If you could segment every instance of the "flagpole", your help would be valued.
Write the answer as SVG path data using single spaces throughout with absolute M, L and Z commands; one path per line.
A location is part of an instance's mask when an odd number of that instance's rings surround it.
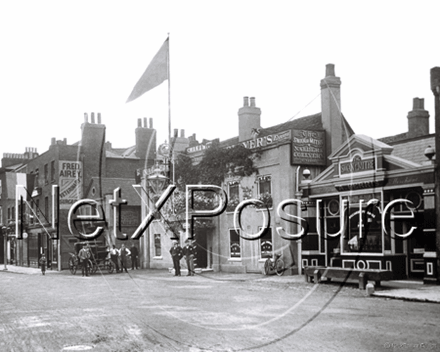
M 168 54 L 167 59 L 168 87 L 168 129 L 169 145 L 171 145 L 171 107 L 170 82 L 170 33 L 168 33 Z

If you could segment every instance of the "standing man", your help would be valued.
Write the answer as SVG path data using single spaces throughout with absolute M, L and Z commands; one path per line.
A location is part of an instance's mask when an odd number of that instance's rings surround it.
M 131 270 L 138 269 L 138 250 L 134 243 L 132 243 L 132 247 L 130 249 L 131 252 L 132 268 Z
M 112 248 L 110 250 L 110 257 L 113 263 L 115 264 L 116 272 L 119 272 L 119 267 L 118 260 L 119 262 L 118 256 L 119 258 L 119 252 L 115 245 L 112 245 Z
M 89 276 L 88 269 L 88 264 L 90 256 L 90 252 L 86 244 L 84 244 L 82 249 L 79 252 L 78 256 L 82 265 L 82 276 Z
M 173 276 L 181 276 L 180 269 L 180 258 L 181 260 L 183 254 L 182 252 L 182 248 L 179 246 L 177 241 L 175 241 L 173 242 L 173 246 L 170 250 L 170 253 L 172 257 L 174 267 L 175 271 L 175 275 Z
M 185 258 L 187 265 L 188 271 L 188 275 L 186 276 L 194 276 L 194 253 L 195 251 L 192 242 L 192 240 L 188 238 L 185 242 L 187 243 L 183 249 L 183 254 Z
M 124 246 L 126 245 L 122 244 L 120 250 L 119 249 L 119 254 L 121 261 L 121 271 L 122 273 L 124 269 L 128 274 L 127 267 L 127 257 L 131 254 L 129 249 Z

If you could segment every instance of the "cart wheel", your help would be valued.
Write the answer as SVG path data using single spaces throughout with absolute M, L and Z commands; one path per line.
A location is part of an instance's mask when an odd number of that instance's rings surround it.
M 72 274 L 74 275 L 76 273 L 77 267 L 75 264 L 74 260 L 71 257 L 69 260 L 69 269 L 71 273 Z
M 271 260 L 269 259 L 268 258 L 265 262 L 264 267 L 264 271 L 265 275 L 269 275 L 271 270 Z
M 113 272 L 115 268 L 115 263 L 114 265 L 113 261 L 109 260 L 107 263 L 107 269 L 109 274 L 113 273 Z
M 276 266 L 275 269 L 276 273 L 278 276 L 282 276 L 283 275 L 285 270 L 284 269 L 284 263 L 282 259 L 278 259 L 276 262 Z

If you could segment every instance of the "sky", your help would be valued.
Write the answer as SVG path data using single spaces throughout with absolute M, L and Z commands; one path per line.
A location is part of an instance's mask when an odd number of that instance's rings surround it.
M 320 112 L 320 81 L 325 75 L 325 65 L 333 62 L 337 76 L 341 78 L 341 110 L 355 132 L 377 138 L 403 133 L 408 130 L 407 117 L 415 97 L 425 98 L 425 108 L 430 114 L 430 132 L 434 133 L 434 101 L 430 86 L 430 68 L 440 65 L 440 54 L 438 18 L 440 2 L 435 1 L 234 1 L 65 1 L 0 1 L 0 41 L 1 45 L 0 70 L 0 112 L 3 133 L 0 139 L 0 153 L 23 153 L 26 147 L 35 147 L 40 154 L 48 150 L 52 137 L 72 144 L 80 140 L 80 127 L 86 113 L 99 112 L 106 127 L 106 138 L 116 149 L 135 145 L 135 130 L 138 118 L 151 117 L 158 134 L 158 145 L 168 137 L 168 83 L 164 83 L 131 102 L 126 101 L 136 83 L 169 34 L 170 40 L 170 83 L 171 129 L 184 129 L 186 136 L 196 134 L 198 140 L 219 138 L 224 140 L 238 135 L 238 110 L 243 104 L 243 96 L 255 97 L 257 106 L 261 109 L 261 127 L 266 128 L 296 118 Z

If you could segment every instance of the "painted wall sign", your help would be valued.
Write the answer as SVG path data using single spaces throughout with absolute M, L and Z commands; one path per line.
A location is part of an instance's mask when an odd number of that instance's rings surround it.
M 325 138 L 325 131 L 296 130 L 292 130 L 293 134 L 292 147 L 292 151 L 293 155 L 292 162 L 294 164 L 319 165 L 326 165 Z
M 341 162 L 340 165 L 340 174 L 348 174 L 352 173 L 368 171 L 375 170 L 375 160 L 372 158 L 363 160 L 359 155 L 356 155 L 351 162 Z
M 195 146 L 194 146 L 186 149 L 187 153 L 193 153 L 207 149 L 210 145 L 200 144 Z
M 258 137 L 254 139 L 242 142 L 242 144 L 245 148 L 249 149 L 253 149 L 273 145 L 286 141 L 291 140 L 291 130 L 287 130 L 274 134 L 270 134 L 262 137 Z
M 82 192 L 83 188 L 83 169 L 82 162 L 76 161 L 59 161 L 59 172 L 60 194 L 60 209 L 70 209 L 71 205 L 82 198 L 83 196 Z

